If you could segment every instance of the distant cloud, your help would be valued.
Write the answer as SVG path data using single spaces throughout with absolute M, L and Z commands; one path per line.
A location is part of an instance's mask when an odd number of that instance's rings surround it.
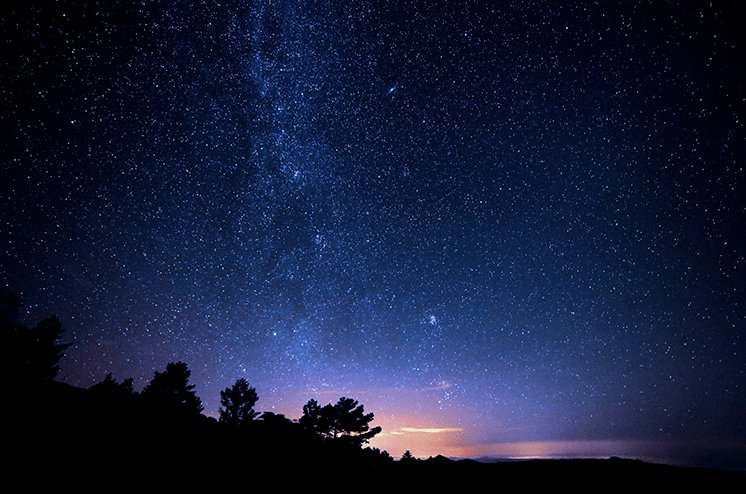
M 399 430 L 404 432 L 423 433 L 446 433 L 461 432 L 464 430 L 461 428 L 416 428 L 404 427 Z

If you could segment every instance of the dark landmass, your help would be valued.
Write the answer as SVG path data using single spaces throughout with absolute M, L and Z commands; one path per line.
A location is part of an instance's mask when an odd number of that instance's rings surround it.
M 615 458 L 603 459 L 546 459 L 485 463 L 469 460 L 454 461 L 441 457 L 435 457 L 412 465 L 403 472 L 402 478 L 406 483 L 424 479 L 435 489 L 444 485 L 456 488 L 463 482 L 476 489 L 481 483 L 492 486 L 503 485 L 537 492 L 545 489 L 570 488 L 574 491 L 596 491 L 610 489 L 654 491 L 660 489 L 705 489 L 717 491 L 721 488 L 732 489 L 734 485 L 746 485 L 746 475 L 730 471 L 699 468 L 690 468 L 648 463 L 639 460 Z
M 170 491 L 224 488 L 254 490 L 270 480 L 272 489 L 287 487 L 319 487 L 333 491 L 352 490 L 420 491 L 424 488 L 438 492 L 514 488 L 535 490 L 563 487 L 586 491 L 610 488 L 647 490 L 680 488 L 718 491 L 746 485 L 746 474 L 722 470 L 678 467 L 617 458 L 603 459 L 536 460 L 488 463 L 471 460 L 454 460 L 439 456 L 425 460 L 411 459 L 396 462 L 378 450 L 326 441 L 279 415 L 270 414 L 245 426 L 231 427 L 203 415 L 172 416 L 131 401 L 111 397 L 104 399 L 91 391 L 52 381 L 44 381 L 37 386 L 13 391 L 5 405 L 3 442 L 11 457 L 4 462 L 6 484 L 28 488 L 58 488 L 64 486 L 99 489 L 144 487 L 166 489 Z

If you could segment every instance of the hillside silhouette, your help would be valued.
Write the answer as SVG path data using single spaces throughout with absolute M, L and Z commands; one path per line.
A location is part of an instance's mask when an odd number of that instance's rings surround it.
M 263 488 L 319 487 L 333 491 L 383 489 L 400 492 L 428 489 L 438 492 L 512 488 L 545 489 L 565 486 L 587 492 L 612 487 L 618 490 L 697 489 L 719 490 L 745 484 L 746 475 L 728 471 L 667 466 L 626 459 L 540 460 L 483 464 L 473 460 L 453 460 L 439 456 L 423 461 L 407 453 L 398 463 L 387 452 L 365 446 L 366 441 L 381 431 L 380 427 L 368 428 L 374 416 L 353 399 L 342 397 L 337 404 L 322 407 L 314 400 L 309 401 L 300 420 L 294 422 L 281 415 L 253 410 L 258 396 L 244 379 L 222 393 L 221 421 L 203 415 L 201 402 L 190 383 L 188 366 L 181 362 L 171 363 L 139 393 L 133 390 L 131 378 L 120 383 L 112 375 L 86 390 L 55 381 L 60 357 L 70 345 L 57 342 L 63 332 L 56 318 L 49 318 L 32 330 L 2 317 L 2 336 L 5 401 L 3 416 L 5 450 L 11 453 L 3 462 L 7 485 L 31 488 L 87 487 L 101 489 L 143 487 L 173 491 L 205 489 L 237 484 L 242 489 Z

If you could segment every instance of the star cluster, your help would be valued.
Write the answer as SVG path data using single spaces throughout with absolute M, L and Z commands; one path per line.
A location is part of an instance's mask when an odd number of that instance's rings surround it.
M 142 386 L 170 361 L 187 361 L 207 413 L 217 413 L 219 392 L 243 376 L 259 391 L 259 407 L 297 417 L 308 398 L 354 396 L 385 426 L 380 441 L 398 455 L 425 435 L 450 436 L 437 446 L 462 455 L 495 454 L 501 444 L 694 440 L 744 450 L 746 231 L 743 39 L 735 6 L 723 1 L 688 7 L 629 2 L 617 7 L 553 2 L 252 2 L 115 1 L 103 5 L 65 0 L 48 7 L 15 6 L 3 15 L 1 242 L 0 278 L 26 304 L 23 319 L 31 323 L 57 313 L 74 344 L 61 364 L 65 381 L 87 388 L 111 372 Z M 422 445 L 418 454 L 439 454 L 429 446 Z

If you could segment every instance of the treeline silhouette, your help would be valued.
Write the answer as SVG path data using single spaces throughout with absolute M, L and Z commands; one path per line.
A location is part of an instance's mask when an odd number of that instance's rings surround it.
M 158 479 L 171 472 L 189 468 L 192 476 L 200 476 L 200 472 L 281 464 L 298 474 L 339 468 L 339 473 L 390 467 L 394 461 L 388 453 L 364 445 L 382 429 L 368 425 L 375 417 L 354 399 L 342 397 L 337 403 L 321 406 L 314 400 L 309 401 L 300 420 L 293 421 L 280 414 L 255 411 L 258 395 L 243 377 L 220 393 L 221 405 L 218 420 L 204 415 L 202 403 L 189 382 L 191 372 L 185 362 L 171 362 L 162 372 L 156 371 L 152 380 L 139 393 L 134 390 L 132 377 L 120 382 L 110 373 L 100 382 L 85 390 L 53 380 L 59 372 L 59 361 L 70 344 L 59 342 L 63 329 L 54 315 L 31 329 L 8 319 L 6 311 L 0 315 L 2 330 L 2 374 L 6 393 L 5 424 L 13 430 L 13 436 L 5 446 L 16 452 L 14 458 L 24 460 L 15 467 L 44 466 L 60 473 L 86 467 L 98 473 L 107 472 L 116 465 L 137 463 L 139 470 Z
M 184 362 L 171 362 L 138 393 L 134 389 L 131 377 L 120 382 L 111 374 L 86 390 L 53 380 L 59 372 L 59 362 L 70 343 L 59 343 L 63 327 L 54 315 L 30 330 L 0 311 L 4 397 L 3 414 L 6 485 L 27 488 L 60 488 L 65 485 L 105 490 L 127 488 L 167 489 L 171 491 L 213 488 L 246 490 L 318 487 L 333 491 L 385 489 L 396 492 L 428 489 L 439 492 L 483 489 L 487 487 L 544 489 L 566 484 L 575 490 L 592 491 L 612 485 L 618 489 L 669 489 L 677 487 L 716 489 L 745 481 L 743 475 L 733 472 L 654 465 L 634 460 L 547 460 L 489 464 L 468 460 L 455 461 L 439 456 L 420 461 L 407 450 L 398 463 L 386 452 L 365 445 L 382 429 L 369 426 L 375 416 L 354 399 L 343 397 L 336 403 L 322 406 L 313 398 L 304 406 L 301 418 L 295 422 L 279 414 L 254 410 L 259 395 L 243 377 L 220 393 L 219 420 L 204 415 L 201 400 L 189 383 L 190 371 Z

